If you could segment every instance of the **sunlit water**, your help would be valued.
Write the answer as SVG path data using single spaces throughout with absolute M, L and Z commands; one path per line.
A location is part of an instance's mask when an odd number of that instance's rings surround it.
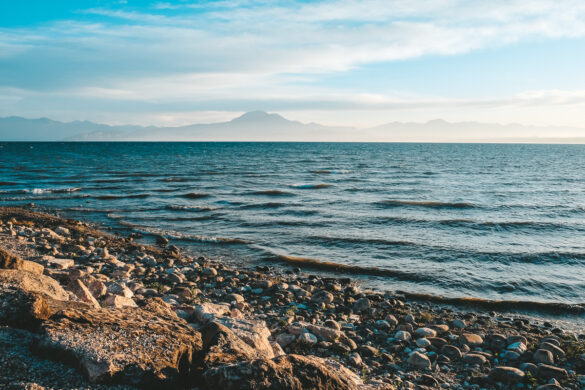
M 585 302 L 585 145 L 359 144 L 297 143 L 0 143 L 0 205 L 18 205 L 32 202 L 43 207 L 63 210 L 69 215 L 104 224 L 146 232 L 162 232 L 197 253 L 240 263 L 263 264 L 274 262 L 278 256 L 300 257 L 355 266 L 349 275 L 379 288 L 455 296 L 577 303 Z M 382 275 L 371 267 L 382 269 Z

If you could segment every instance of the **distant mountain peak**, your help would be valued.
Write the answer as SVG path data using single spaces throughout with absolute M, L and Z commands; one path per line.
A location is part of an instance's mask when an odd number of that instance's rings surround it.
M 231 122 L 243 122 L 262 121 L 271 120 L 288 121 L 281 116 L 277 114 L 270 114 L 266 112 L 261 110 L 251 111 L 244 114 L 232 120 Z

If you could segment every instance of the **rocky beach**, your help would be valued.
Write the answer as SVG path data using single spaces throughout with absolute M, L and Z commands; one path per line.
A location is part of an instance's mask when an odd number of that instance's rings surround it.
M 585 389 L 585 335 L 531 318 L 501 313 L 478 302 L 459 309 L 413 296 L 363 289 L 351 279 L 311 274 L 310 269 L 261 266 L 251 268 L 230 266 L 183 250 L 162 236 L 156 237 L 156 245 L 148 245 L 132 235 L 125 237 L 108 234 L 87 223 L 37 212 L 32 208 L 0 208 L 0 387 L 10 389 L 120 389 L 143 388 L 185 389 L 393 389 L 405 388 L 490 389 Z

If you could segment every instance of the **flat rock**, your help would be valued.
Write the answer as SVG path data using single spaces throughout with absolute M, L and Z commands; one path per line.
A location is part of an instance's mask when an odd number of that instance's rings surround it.
M 64 259 L 56 258 L 52 256 L 44 256 L 42 257 L 42 261 L 47 267 L 64 270 L 62 269 L 68 269 L 74 266 L 75 263 L 73 259 Z
M 65 309 L 54 315 L 41 326 L 38 347 L 39 351 L 50 357 L 57 357 L 81 367 L 91 381 L 99 383 L 121 383 L 136 386 L 172 386 L 181 378 L 189 375 L 193 367 L 194 356 L 202 350 L 201 334 L 173 315 L 142 309 L 97 309 L 88 307 L 84 309 Z
M 206 302 L 196 306 L 191 317 L 191 321 L 202 323 L 206 323 L 212 321 L 217 317 L 227 315 L 230 311 L 230 304 L 217 304 Z
M 208 370 L 204 373 L 204 378 L 209 388 L 232 390 L 240 389 L 245 390 L 262 390 L 266 389 L 299 390 L 309 389 L 318 390 L 357 390 L 361 384 L 359 377 L 343 366 L 338 363 L 312 356 L 286 355 L 270 360 L 257 360 L 219 367 Z
M 108 295 L 104 301 L 105 306 L 106 306 L 119 309 L 119 308 L 123 308 L 127 307 L 132 308 L 137 307 L 135 301 L 131 298 L 124 297 L 119 295 Z

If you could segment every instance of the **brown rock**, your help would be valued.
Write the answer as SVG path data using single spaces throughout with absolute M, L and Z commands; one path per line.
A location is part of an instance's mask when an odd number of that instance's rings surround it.
M 552 352 L 549 351 L 544 349 L 539 349 L 534 353 L 533 357 L 535 362 L 540 363 L 548 364 L 550 365 L 554 364 L 554 358 Z
M 480 336 L 476 334 L 466 333 L 459 335 L 459 343 L 462 345 L 467 345 L 471 347 L 483 345 L 483 338 Z
M 122 383 L 137 386 L 159 387 L 172 386 L 182 378 L 190 374 L 194 367 L 194 356 L 200 352 L 202 346 L 200 333 L 194 330 L 184 321 L 171 316 L 156 314 L 148 310 L 136 309 L 97 309 L 96 308 L 65 309 L 54 315 L 41 326 L 38 349 L 50 357 L 56 357 L 80 366 L 92 382 Z
M 199 329 L 201 333 L 203 345 L 202 362 L 205 367 L 211 367 L 220 364 L 228 364 L 247 360 L 260 359 L 264 358 L 264 353 L 253 348 L 237 336 L 228 328 L 220 323 L 210 322 Z
M 105 306 L 116 308 L 133 307 L 137 307 L 137 306 L 135 302 L 132 298 L 128 298 L 118 295 L 111 295 L 105 298 L 104 302 Z
M 462 354 L 461 350 L 457 347 L 452 345 L 444 345 L 440 350 L 442 354 L 448 357 L 452 360 L 457 360 L 461 359 L 462 355 Z
M 474 353 L 467 353 L 463 358 L 464 362 L 470 365 L 478 365 L 482 366 L 488 363 L 488 361 L 486 357 L 480 354 Z
M 36 274 L 42 274 L 44 269 L 45 268 L 41 265 L 31 261 L 24 260 L 2 248 L 0 248 L 0 269 L 11 269 L 16 270 L 27 271 Z
M 67 286 L 68 290 L 74 293 L 81 301 L 86 303 L 96 308 L 100 307 L 99 303 L 94 297 L 86 286 L 79 279 L 75 279 Z
M 493 383 L 499 382 L 507 384 L 510 383 L 517 383 L 522 381 L 525 376 L 525 372 L 513 367 L 499 366 L 494 368 L 489 372 L 488 376 L 488 380 Z
M 9 286 L 14 289 L 19 289 L 27 292 L 40 293 L 45 294 L 51 298 L 65 301 L 69 299 L 69 294 L 53 279 L 45 275 L 32 273 L 19 270 L 8 270 L 0 269 L 0 286 Z
M 345 367 L 337 363 L 312 356 L 286 355 L 270 360 L 257 360 L 209 369 L 204 374 L 205 381 L 210 388 L 230 390 L 240 389 L 245 390 L 262 390 L 266 389 L 293 390 L 356 390 L 361 383 L 360 379 Z
M 565 369 L 546 364 L 540 363 L 537 370 L 538 377 L 545 379 L 549 379 L 554 378 L 559 380 L 563 380 L 568 378 L 568 373 Z
M 92 277 L 87 277 L 89 278 L 84 279 L 88 289 L 95 298 L 100 298 L 107 294 L 107 288 L 105 284 L 101 281 Z
M 230 329 L 237 336 L 257 351 L 262 354 L 262 358 L 270 359 L 274 357 L 273 349 L 270 343 L 269 338 L 271 334 L 264 321 L 252 319 L 242 319 L 226 317 L 216 317 L 216 322 L 220 323 Z

